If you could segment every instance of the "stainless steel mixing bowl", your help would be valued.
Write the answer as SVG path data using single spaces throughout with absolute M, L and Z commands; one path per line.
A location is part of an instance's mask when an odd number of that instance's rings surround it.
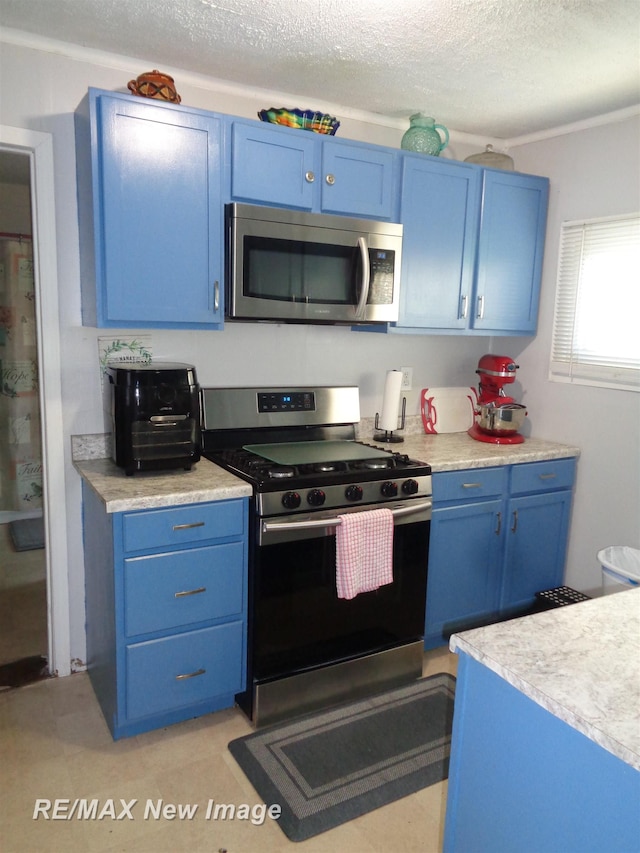
M 500 405 L 490 403 L 478 405 L 476 410 L 477 416 L 477 425 L 482 429 L 493 433 L 506 435 L 518 432 L 522 426 L 527 413 L 526 406 L 515 403 Z

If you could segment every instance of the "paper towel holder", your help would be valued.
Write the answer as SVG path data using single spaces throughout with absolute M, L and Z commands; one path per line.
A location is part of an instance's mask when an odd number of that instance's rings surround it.
M 376 431 L 373 437 L 375 441 L 383 443 L 399 443 L 404 441 L 404 437 L 398 435 L 392 430 Z M 400 420 L 400 426 L 397 428 L 401 430 L 405 428 L 406 401 L 406 397 L 402 397 L 402 404 Z M 374 424 L 375 430 L 379 430 L 379 413 L 376 412 Z

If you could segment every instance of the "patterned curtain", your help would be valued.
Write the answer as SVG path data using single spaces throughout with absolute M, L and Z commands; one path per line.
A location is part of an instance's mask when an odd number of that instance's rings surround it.
M 0 400 L 0 511 L 31 511 L 42 508 L 42 469 L 35 304 L 32 241 L 30 237 L 12 238 L 0 236 L 0 371 L 1 377 Z

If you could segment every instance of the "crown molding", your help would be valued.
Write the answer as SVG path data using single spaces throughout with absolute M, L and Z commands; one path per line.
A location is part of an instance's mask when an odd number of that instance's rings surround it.
M 503 141 L 505 148 L 510 148 L 590 129 L 596 127 L 623 121 L 640 115 L 640 103 L 633 106 L 621 109 L 587 119 L 559 126 L 542 131 L 511 138 Z
M 0 32 L 0 42 L 56 54 L 77 61 L 83 61 L 122 71 L 127 75 L 133 73 L 131 69 L 142 62 L 139 58 L 125 56 L 40 36 L 11 28 L 3 28 Z M 602 125 L 625 120 L 640 113 L 640 104 L 584 120 L 529 134 L 508 138 L 491 137 L 483 134 L 472 134 L 448 128 L 451 141 L 484 147 L 491 143 L 500 151 Z M 178 68 L 164 66 L 163 70 L 181 82 L 206 91 L 216 92 L 264 103 L 289 102 L 300 97 L 298 93 L 264 89 L 237 84 Z M 398 118 L 356 109 L 338 104 L 318 102 L 317 108 L 340 117 L 374 125 L 404 131 L 407 127 L 408 117 Z M 126 91 L 125 83 L 121 88 Z

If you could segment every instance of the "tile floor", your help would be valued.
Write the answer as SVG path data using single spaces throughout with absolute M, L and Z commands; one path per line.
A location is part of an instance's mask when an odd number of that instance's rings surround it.
M 21 658 L 39 654 L 47 657 L 47 611 L 44 549 L 16 552 L 11 542 L 8 524 L 0 524 L 0 664 L 9 663 Z
M 260 826 L 247 821 L 205 820 L 208 800 L 218 803 L 259 805 L 260 799 L 227 750 L 227 742 L 252 731 L 242 712 L 235 708 L 117 742 L 112 740 L 93 693 L 86 672 L 0 693 L 0 848 L 3 853 L 121 851 L 236 853 L 387 853 L 436 853 L 441 850 L 447 782 L 430 787 L 304 842 L 292 843 L 269 818 Z M 116 813 L 121 813 L 120 801 L 138 800 L 131 810 L 134 820 L 106 817 L 101 820 L 32 819 L 37 799 L 99 798 L 101 805 L 112 797 Z M 192 819 L 143 818 L 147 801 L 199 806 Z M 443 649 L 425 653 L 424 675 L 442 671 L 455 672 L 457 658 Z

